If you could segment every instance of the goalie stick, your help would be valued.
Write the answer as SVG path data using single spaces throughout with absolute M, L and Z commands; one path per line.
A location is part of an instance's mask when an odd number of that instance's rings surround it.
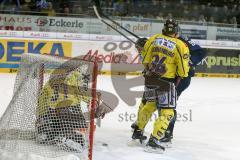
M 128 30 L 122 26 L 118 23 L 107 16 L 103 14 L 100 8 L 100 4 L 99 0 L 94 0 L 95 5 L 94 3 L 93 7 L 94 11 L 99 20 L 114 30 L 127 39 L 133 43 L 135 44 L 137 43 L 128 37 L 123 33 L 117 29 L 113 27 L 113 26 L 103 19 L 104 18 L 108 19 L 110 21 L 115 24 L 122 29 L 136 38 L 139 39 L 140 37 Z

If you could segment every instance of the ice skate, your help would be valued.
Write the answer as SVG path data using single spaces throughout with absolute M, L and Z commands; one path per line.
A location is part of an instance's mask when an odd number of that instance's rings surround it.
M 155 138 L 156 137 L 151 136 L 149 139 L 149 140 L 144 150 L 146 152 L 153 153 L 162 154 L 165 150 L 165 148 L 160 141 Z
M 165 133 L 164 137 L 161 138 L 160 141 L 163 147 L 164 146 L 166 148 L 172 148 L 172 142 L 173 136 L 171 132 L 167 130 Z
M 135 128 L 133 133 L 132 136 L 132 140 L 129 142 L 128 143 L 129 146 L 141 146 L 145 144 L 145 140 L 147 139 L 147 136 L 143 135 L 143 131 L 138 128 L 138 126 L 135 127 L 137 128 Z

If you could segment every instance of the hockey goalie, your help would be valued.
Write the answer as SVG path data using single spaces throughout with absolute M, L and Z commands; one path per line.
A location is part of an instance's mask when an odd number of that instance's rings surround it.
M 16 76 L 14 87 L 13 96 L 8 106 L 0 120 L 0 150 L 3 151 L 38 155 L 47 158 L 53 158 L 65 156 L 73 154 L 83 159 L 91 159 L 95 126 L 94 120 L 102 117 L 113 109 L 105 104 L 101 99 L 104 95 L 97 92 L 96 88 L 98 68 L 96 63 L 82 60 L 77 58 L 73 59 L 64 58 L 47 55 L 41 55 L 26 53 L 21 56 L 20 67 Z
M 86 146 L 85 130 L 89 127 L 90 115 L 89 106 L 92 97 L 89 94 L 89 89 L 85 87 L 87 82 L 86 79 L 86 75 L 82 74 L 78 68 L 66 74 L 67 76 L 63 75 L 62 77 L 56 76 L 53 75 L 49 81 L 45 84 L 41 91 L 39 95 L 37 111 L 37 119 L 36 123 L 37 137 L 36 139 L 38 143 L 43 144 L 55 144 L 62 149 L 67 151 L 71 151 L 82 152 Z M 95 113 L 95 118 L 100 117 L 107 113 L 106 107 L 102 105 L 97 105 L 97 109 Z M 98 91 L 97 104 L 99 104 L 100 100 L 100 94 Z
M 78 86 L 81 86 L 82 80 L 82 76 L 79 70 L 73 70 L 75 71 L 69 72 L 67 76 L 59 77 L 59 75 L 55 76 L 53 75 L 49 81 L 44 85 L 39 95 L 37 111 L 37 119 L 36 123 L 37 139 L 36 137 L 37 142 L 47 144 L 56 144 L 62 148 L 66 150 L 75 150 L 79 151 L 83 148 L 85 144 L 83 136 L 85 136 L 80 131 L 87 128 L 87 117 L 84 117 L 84 107 L 88 112 L 87 108 L 89 103 L 89 97 L 76 93 L 79 91 Z

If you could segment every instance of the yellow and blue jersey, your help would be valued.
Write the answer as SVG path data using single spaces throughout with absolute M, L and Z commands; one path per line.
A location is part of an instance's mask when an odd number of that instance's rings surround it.
M 191 65 L 195 66 L 200 62 L 201 62 L 204 57 L 206 57 L 207 54 L 206 49 L 204 49 L 200 46 L 194 42 L 190 39 L 189 38 L 180 36 L 180 37 L 177 38 L 181 40 L 185 43 L 186 43 L 189 49 L 190 55 Z
M 157 34 L 153 36 L 149 38 L 149 39 L 144 46 L 144 47 L 141 53 L 142 55 L 142 62 L 144 65 L 157 64 L 164 66 L 165 70 L 161 77 L 168 78 L 174 78 L 177 76 L 175 75 L 182 77 L 187 77 L 188 76 L 189 66 L 189 57 L 190 59 L 189 49 L 186 44 L 182 41 L 176 38 L 171 37 L 163 35 L 164 34 Z

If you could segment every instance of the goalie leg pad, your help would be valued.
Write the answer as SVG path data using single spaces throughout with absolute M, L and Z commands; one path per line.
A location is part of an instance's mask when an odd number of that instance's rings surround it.
M 40 115 L 37 119 L 36 124 L 36 128 L 37 132 L 36 139 L 38 143 L 42 143 L 47 144 L 47 143 L 51 144 L 53 139 L 59 134 L 57 128 L 60 128 L 59 121 L 59 120 L 55 113 L 55 110 L 49 107 L 47 113 L 43 114 L 45 115 Z
M 82 113 L 80 107 L 82 106 L 68 106 L 70 107 L 59 108 L 57 112 L 58 114 L 58 119 L 59 117 L 61 127 L 59 131 L 62 134 L 72 134 L 73 131 L 78 128 L 87 128 L 87 126 L 88 126 L 84 116 Z
M 62 149 L 66 151 L 72 151 L 81 152 L 79 153 L 83 152 L 84 148 L 82 144 L 77 142 L 72 139 L 71 139 L 64 137 L 61 138 L 60 136 L 56 141 L 57 141 L 57 146 Z
M 55 141 L 58 147 L 64 150 L 68 151 L 72 151 L 81 152 L 85 149 L 87 148 L 85 138 L 86 140 L 85 136 L 87 136 L 83 133 L 78 131 L 72 131 L 72 133 L 67 135 L 65 134 L 61 134 L 56 137 L 55 136 Z

